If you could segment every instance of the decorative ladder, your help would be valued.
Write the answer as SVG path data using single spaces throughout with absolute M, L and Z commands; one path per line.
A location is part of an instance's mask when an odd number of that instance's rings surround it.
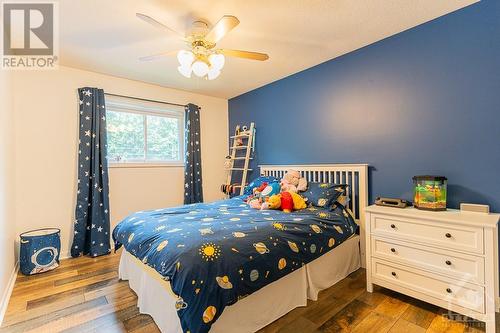
M 236 126 L 234 135 L 229 138 L 233 140 L 230 150 L 231 150 L 230 159 L 230 167 L 228 171 L 226 182 L 227 186 L 231 185 L 234 177 L 233 173 L 236 171 L 239 175 L 241 172 L 241 181 L 238 185 L 234 185 L 233 188 L 240 188 L 239 194 L 244 195 L 244 189 L 247 184 L 246 181 L 248 172 L 253 170 L 248 168 L 250 159 L 252 159 L 251 154 L 254 149 L 255 126 L 253 122 L 252 122 L 249 129 L 242 131 L 239 124 Z M 238 166 L 234 165 L 236 161 L 243 161 L 243 167 L 240 162 Z M 245 154 L 238 154 L 241 150 Z

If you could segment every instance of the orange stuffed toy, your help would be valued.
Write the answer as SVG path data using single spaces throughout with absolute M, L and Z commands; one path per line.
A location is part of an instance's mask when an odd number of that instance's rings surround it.
M 280 209 L 284 211 L 282 212 L 289 213 L 295 209 L 296 210 L 302 209 L 306 207 L 306 205 L 302 197 L 296 193 L 286 192 L 281 192 L 280 194 L 274 195 L 270 197 L 267 202 L 266 208 L 273 209 Z

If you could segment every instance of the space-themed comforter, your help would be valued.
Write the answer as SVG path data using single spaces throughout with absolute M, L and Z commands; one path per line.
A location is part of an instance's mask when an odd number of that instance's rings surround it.
M 192 204 L 178 207 L 138 212 L 128 217 L 118 224 L 112 233 L 116 250 L 123 245 L 127 251 L 147 265 L 152 267 L 170 283 L 172 290 L 178 297 L 176 307 L 184 332 L 207 332 L 226 307 L 306 264 L 339 245 L 356 232 L 357 226 L 351 216 L 339 205 L 331 210 L 321 209 L 313 207 L 287 214 L 276 210 L 263 211 L 251 209 L 240 197 L 211 203 Z

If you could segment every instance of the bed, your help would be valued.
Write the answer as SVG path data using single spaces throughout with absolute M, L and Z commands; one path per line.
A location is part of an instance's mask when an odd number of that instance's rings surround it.
M 137 212 L 118 224 L 113 233 L 116 247 L 124 246 L 119 267 L 120 278 L 127 281 L 137 294 L 140 311 L 151 315 L 162 332 L 254 332 L 299 306 L 305 306 L 308 299 L 316 300 L 319 291 L 329 287 L 360 267 L 364 249 L 362 240 L 364 211 L 367 201 L 367 165 L 333 165 L 260 166 L 261 175 L 281 177 L 288 167 L 300 171 L 304 177 L 313 182 L 343 183 L 349 185 L 347 195 L 350 199 L 346 207 L 339 204 L 332 209 L 311 208 L 287 214 L 280 211 L 260 211 L 250 209 L 240 197 L 206 204 L 197 204 L 152 211 Z

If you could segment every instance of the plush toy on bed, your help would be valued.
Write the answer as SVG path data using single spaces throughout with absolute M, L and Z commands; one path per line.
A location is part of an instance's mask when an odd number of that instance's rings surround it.
M 280 194 L 274 195 L 270 197 L 267 201 L 266 205 L 261 205 L 265 208 L 274 209 L 281 209 L 283 212 L 288 213 L 292 212 L 294 210 L 298 210 L 306 208 L 307 206 L 303 198 L 298 194 L 294 192 L 281 192 Z
M 300 191 L 305 191 L 307 188 L 307 181 L 306 179 L 301 177 L 300 172 L 295 170 L 289 169 L 285 174 L 281 180 L 281 191 L 284 192 L 292 192 L 296 193 Z
M 271 196 L 279 193 L 280 189 L 280 185 L 277 183 L 273 183 L 269 184 L 265 181 L 262 185 L 257 188 L 254 188 L 252 196 L 247 199 L 247 203 L 249 204 L 251 208 L 258 209 L 262 209 L 262 205 L 265 204 L 267 198 Z M 263 208 L 266 209 L 267 205 Z

